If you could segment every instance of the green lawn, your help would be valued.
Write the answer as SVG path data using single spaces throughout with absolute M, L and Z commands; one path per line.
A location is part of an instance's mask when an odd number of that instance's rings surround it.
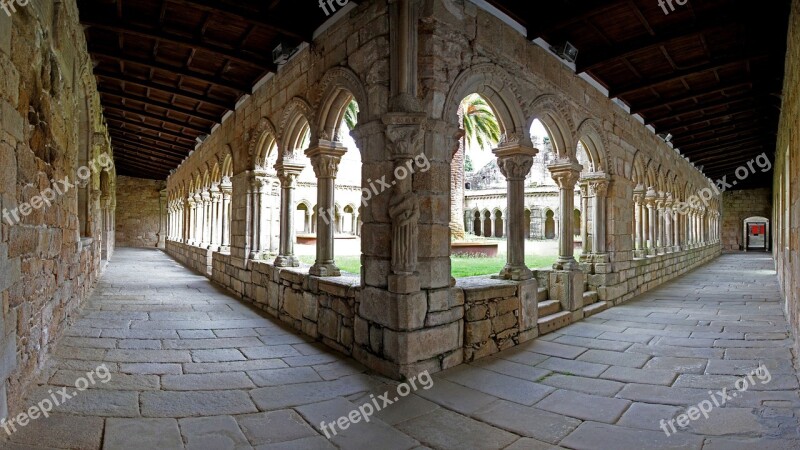
M 497 257 L 489 258 L 463 257 L 451 257 L 451 272 L 454 278 L 460 278 L 472 276 L 496 274 L 504 267 L 506 260 L 505 255 Z M 360 274 L 361 263 L 360 256 L 340 256 L 335 259 L 337 265 L 342 271 L 356 274 Z M 526 265 L 532 269 L 550 269 L 558 256 L 526 255 Z M 313 265 L 315 260 L 315 256 L 298 256 L 303 263 Z M 576 250 L 576 258 L 579 256 L 580 252 Z

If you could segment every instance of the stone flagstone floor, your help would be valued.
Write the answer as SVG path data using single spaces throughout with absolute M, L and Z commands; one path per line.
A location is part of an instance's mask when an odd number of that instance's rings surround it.
M 800 449 L 798 381 L 792 362 L 791 340 L 769 254 L 729 254 L 630 302 L 498 355 L 435 375 L 432 389 L 422 389 L 377 413 L 369 423 L 357 423 L 328 441 L 318 429 L 321 421 L 331 422 L 381 393 L 395 390 L 396 382 L 369 373 L 357 363 L 299 335 L 221 291 L 203 277 L 193 274 L 159 251 L 120 249 L 76 322 L 63 337 L 38 385 L 25 403 L 33 405 L 104 363 L 111 370 L 111 380 L 79 393 L 48 418 L 35 420 L 0 444 L 2 449 L 326 449 L 333 448 L 356 449 L 553 449 Z M 709 390 L 734 389 L 735 381 L 761 363 L 766 365 L 773 379 L 765 385 L 760 383 L 668 438 L 658 424 L 709 398 Z

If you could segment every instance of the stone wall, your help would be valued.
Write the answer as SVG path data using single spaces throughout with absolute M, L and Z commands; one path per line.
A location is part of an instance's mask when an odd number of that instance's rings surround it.
M 0 12 L 0 208 L 3 212 L 0 227 L 0 295 L 3 307 L 0 328 L 0 419 L 23 408 L 22 399 L 44 365 L 55 341 L 90 291 L 99 273 L 102 259 L 109 259 L 114 248 L 109 233 L 114 204 L 114 172 L 108 139 L 99 105 L 99 99 L 74 0 L 61 2 L 30 2 L 11 16 Z M 79 184 L 78 167 L 91 168 L 91 178 Z M 101 154 L 108 158 L 107 171 L 95 163 Z
M 789 24 L 788 45 L 782 107 L 775 164 L 773 195 L 773 250 L 777 265 L 779 279 L 786 299 L 786 312 L 792 325 L 796 342 L 796 350 L 800 352 L 800 123 L 798 119 L 800 115 L 800 0 L 793 0 Z
M 772 215 L 772 194 L 770 188 L 730 191 L 723 193 L 723 207 L 722 240 L 723 251 L 735 251 L 742 250 L 745 244 L 743 223 L 745 219 L 756 216 L 771 219 Z
M 166 206 L 160 203 L 160 191 L 167 187 L 164 181 L 149 180 L 123 176 L 119 176 L 117 183 L 116 236 L 116 243 L 118 247 L 146 248 L 156 248 L 159 240 L 161 213 L 161 209 Z

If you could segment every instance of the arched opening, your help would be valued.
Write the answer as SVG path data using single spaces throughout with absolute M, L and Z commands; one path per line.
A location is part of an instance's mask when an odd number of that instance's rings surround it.
M 770 233 L 770 221 L 766 217 L 754 216 L 743 220 L 743 244 L 742 246 L 745 251 L 769 251 Z
M 524 234 L 526 238 L 527 239 L 531 239 L 533 238 L 531 234 L 531 217 L 532 217 L 530 209 L 525 209 L 524 215 L 525 219 L 524 224 Z
M 483 237 L 492 237 L 492 215 L 488 210 L 483 213 L 484 220 L 483 221 Z
M 357 216 L 354 207 L 351 205 L 347 205 L 343 210 L 342 218 L 342 222 L 341 233 L 348 234 L 355 236 L 357 235 Z
M 556 229 L 555 225 L 554 212 L 551 210 L 547 210 L 545 217 L 545 239 L 555 239 L 556 235 Z
M 477 236 L 481 236 L 482 234 L 481 229 L 482 231 L 482 226 L 481 215 L 479 211 L 475 211 L 473 217 L 473 228 L 474 226 L 473 234 Z
M 298 236 L 298 241 L 302 236 L 311 232 L 310 225 L 311 217 L 310 210 L 307 204 L 302 202 L 297 205 L 296 209 L 295 220 L 295 230 Z
M 495 226 L 495 236 L 493 237 L 499 238 L 504 238 L 504 233 L 503 216 L 501 211 L 497 210 L 495 213 L 494 228 Z

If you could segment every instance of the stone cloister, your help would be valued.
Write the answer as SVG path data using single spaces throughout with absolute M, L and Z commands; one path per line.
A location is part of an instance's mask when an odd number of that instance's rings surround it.
M 16 420 L 18 430 L 0 439 L 1 448 L 252 448 L 367 448 L 384 438 L 387 448 L 730 448 L 736 442 L 768 448 L 800 448 L 796 367 L 798 166 L 796 129 L 800 2 L 792 1 L 782 106 L 774 108 L 730 93 L 724 66 L 676 62 L 671 73 L 641 68 L 640 78 L 598 82 L 605 57 L 635 61 L 637 41 L 627 40 L 598 53 L 582 50 L 568 62 L 540 38 L 562 36 L 518 15 L 527 9 L 497 0 L 369 0 L 349 3 L 301 26 L 298 16 L 317 6 L 275 0 L 271 6 L 231 5 L 200 1 L 61 0 L 20 5 L 9 15 L 0 12 L 0 231 L 0 292 L 3 304 L 0 338 L 0 417 Z M 501 140 L 492 151 L 504 187 L 454 193 L 451 172 L 464 132 L 458 106 L 472 93 L 485 99 L 498 121 Z M 761 363 L 772 370 L 774 383 L 747 394 L 711 421 L 665 439 L 657 420 L 672 418 Z M 452 221 L 462 222 L 467 235 L 503 238 L 505 266 L 493 275 L 455 278 Z M 331 440 L 319 423 L 333 422 L 368 397 L 429 373 L 435 385 Z M 18 420 L 51 388 L 74 385 L 76 379 L 101 363 L 110 368 L 111 383 L 79 392 L 48 421 Z M 768 117 L 733 118 L 712 108 L 751 102 L 782 115 L 774 142 L 748 148 L 755 137 L 723 134 L 771 127 Z M 773 255 L 737 253 L 732 242 L 764 218 Z M 558 240 L 558 258 L 548 269 L 526 266 L 526 241 L 546 238 Z M 773 187 L 748 188 L 731 145 L 751 159 L 764 150 L 771 168 L 748 167 Z M 361 273 L 348 273 L 336 264 L 342 235 L 360 241 Z M 531 183 L 531 170 L 545 148 L 531 130 L 537 120 L 548 133 L 545 173 L 555 185 Z M 636 23 L 669 20 L 637 3 L 610 2 L 590 17 L 633 7 Z M 680 124 L 667 137 L 651 112 L 672 102 Z M 661 24 L 646 38 L 648 51 L 684 35 Z M 715 90 L 690 96 L 700 84 L 685 78 L 714 71 Z M 315 244 L 314 264 L 303 264 L 296 246 L 304 241 Z M 713 176 L 725 172 L 743 185 L 728 193 Z M 675 83 L 690 93 L 653 94 L 659 83 Z M 684 103 L 712 105 L 696 119 Z M 359 109 L 352 130 L 345 117 L 353 101 Z M 760 80 L 749 82 L 755 95 L 768 94 Z M 451 217 L 453 199 L 463 203 L 459 217 Z M 715 93 L 733 98 L 702 100 Z M 541 7 L 556 20 L 555 7 Z

